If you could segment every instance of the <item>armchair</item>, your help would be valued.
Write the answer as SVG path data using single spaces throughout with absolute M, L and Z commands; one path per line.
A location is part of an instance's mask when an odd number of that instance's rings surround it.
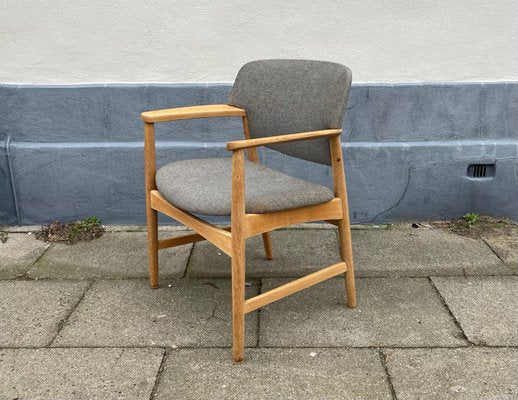
M 340 136 L 342 122 L 351 82 L 351 71 L 343 65 L 327 62 L 303 60 L 264 60 L 248 63 L 239 71 L 228 104 L 185 107 L 144 112 L 140 115 L 144 123 L 147 230 L 150 283 L 152 288 L 158 287 L 158 250 L 206 239 L 231 257 L 232 297 L 233 360 L 240 363 L 244 357 L 244 320 L 245 314 L 308 287 L 340 274 L 344 274 L 348 308 L 356 307 L 356 297 L 347 194 Z M 249 299 L 245 299 L 245 240 L 262 233 L 267 258 L 272 259 L 270 232 L 289 224 L 322 220 L 338 226 L 341 262 L 335 264 Z M 231 158 L 187 160 L 172 162 L 156 171 L 154 124 L 166 121 L 212 117 L 242 117 L 245 140 L 227 142 L 227 150 L 231 152 Z M 333 175 L 334 191 L 320 185 L 295 178 L 260 165 L 257 153 L 258 146 L 267 146 L 283 153 L 309 161 L 331 166 Z M 195 233 L 168 239 L 158 240 L 157 212 L 161 212 L 192 229 Z M 230 215 L 231 225 L 225 228 L 214 226 L 196 216 L 196 214 Z

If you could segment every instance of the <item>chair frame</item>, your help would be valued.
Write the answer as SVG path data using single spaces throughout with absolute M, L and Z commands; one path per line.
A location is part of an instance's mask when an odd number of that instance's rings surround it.
M 347 306 L 351 308 L 356 307 L 356 293 L 346 184 L 340 137 L 342 129 L 332 129 L 250 139 L 247 116 L 244 109 L 224 104 L 216 104 L 149 111 L 141 114 L 144 124 L 145 179 L 147 219 L 147 236 L 150 284 L 152 288 L 158 288 L 158 250 L 204 240 L 207 240 L 231 257 L 232 297 L 233 360 L 237 363 L 244 360 L 244 332 L 245 314 L 306 288 L 340 274 L 345 274 Z M 155 182 L 156 165 L 154 127 L 155 123 L 168 121 L 211 117 L 242 117 L 245 140 L 227 142 L 227 150 L 232 151 L 232 188 L 231 223 L 229 227 L 221 228 L 208 223 L 188 212 L 180 209 L 168 202 L 157 190 Z M 325 203 L 297 208 L 261 214 L 245 213 L 245 187 L 244 170 L 245 150 L 251 162 L 258 162 L 257 147 L 278 143 L 312 139 L 317 138 L 329 138 L 335 198 Z M 270 231 L 292 224 L 322 220 L 338 226 L 341 262 L 327 267 L 251 298 L 245 300 L 245 240 L 262 233 L 266 257 L 272 260 L 272 252 Z M 195 233 L 167 239 L 158 239 L 157 211 L 163 213 L 192 229 Z

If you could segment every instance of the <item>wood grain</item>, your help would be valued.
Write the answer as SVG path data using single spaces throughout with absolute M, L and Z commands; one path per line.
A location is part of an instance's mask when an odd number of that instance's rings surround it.
M 298 223 L 332 219 L 342 219 L 342 201 L 337 198 L 325 203 L 298 208 L 268 213 L 262 214 L 245 214 L 246 226 L 246 237 L 248 238 L 259 234 L 290 225 Z
M 237 363 L 242 362 L 244 358 L 244 324 L 245 314 L 244 310 L 245 294 L 245 222 L 244 218 L 245 212 L 245 187 L 244 164 L 244 151 L 239 150 L 232 153 L 232 190 L 231 221 L 232 250 L 231 254 L 232 292 L 232 318 L 233 340 L 233 360 Z
M 347 192 L 341 142 L 339 137 L 330 138 L 330 146 L 335 196 L 339 198 L 341 202 L 343 211 L 343 217 L 338 222 L 341 259 L 347 264 L 348 268 L 345 274 L 345 281 L 347 301 L 348 308 L 355 308 L 357 303 L 356 298 L 356 294 L 354 268 L 352 249 L 352 242 L 350 226 Z
M 151 192 L 151 204 L 152 208 L 163 213 L 187 226 L 195 231 L 208 240 L 217 247 L 228 255 L 231 255 L 231 234 L 226 231 L 208 223 L 193 215 L 172 205 L 165 199 L 161 195 L 156 189 Z
M 141 119 L 148 123 L 153 123 L 177 120 L 201 118 L 220 117 L 241 117 L 246 115 L 246 113 L 243 109 L 225 104 L 214 104 L 210 105 L 200 105 L 174 108 L 148 111 L 141 113 Z
M 340 135 L 342 131 L 341 129 L 331 129 L 325 130 L 304 132 L 258 138 L 227 142 L 227 150 L 232 151 L 242 149 L 246 149 L 261 146 L 281 143 L 322 138 L 328 138 Z
M 347 270 L 347 266 L 345 262 L 341 262 L 328 267 L 327 267 L 315 272 L 268 291 L 245 301 L 245 313 L 250 312 L 287 296 L 321 282 L 337 275 L 343 273 Z

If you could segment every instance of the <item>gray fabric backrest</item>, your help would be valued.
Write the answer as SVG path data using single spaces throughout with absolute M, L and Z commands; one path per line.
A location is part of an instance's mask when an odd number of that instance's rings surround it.
M 248 117 L 250 136 L 253 138 L 309 131 L 337 128 L 341 128 L 352 77 L 350 69 L 340 64 L 322 61 L 304 60 L 260 60 L 245 64 L 238 73 L 229 100 L 229 104 L 245 109 Z M 270 147 L 285 154 L 326 165 L 330 165 L 329 141 L 325 139 L 312 140 L 278 144 Z

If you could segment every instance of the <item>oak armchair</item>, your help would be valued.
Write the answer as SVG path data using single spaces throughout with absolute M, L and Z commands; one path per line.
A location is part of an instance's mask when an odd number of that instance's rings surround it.
M 356 307 L 356 298 L 347 195 L 340 137 L 341 127 L 351 83 L 351 71 L 343 65 L 327 62 L 304 60 L 262 60 L 246 64 L 238 73 L 228 104 L 194 106 L 144 112 L 141 116 L 145 124 L 145 163 L 148 249 L 150 284 L 152 288 L 158 287 L 158 250 L 206 239 L 231 257 L 232 295 L 233 360 L 240 363 L 244 357 L 244 315 L 270 303 L 339 274 L 345 274 L 347 307 Z M 271 239 L 269 232 L 287 225 L 322 220 L 338 226 L 341 262 L 249 299 L 245 299 L 245 239 L 262 234 L 266 257 L 272 259 Z M 231 152 L 231 158 L 183 160 L 170 163 L 156 171 L 155 154 L 154 124 L 165 121 L 212 117 L 242 117 L 245 140 L 227 142 L 227 150 Z M 289 176 L 259 164 L 257 150 L 258 146 L 267 146 L 288 155 L 330 166 L 333 174 L 334 192 L 326 187 Z M 158 240 L 157 212 L 161 212 L 192 229 L 195 233 L 162 240 Z M 215 215 L 230 215 L 231 227 L 222 228 L 209 224 L 194 214 Z

